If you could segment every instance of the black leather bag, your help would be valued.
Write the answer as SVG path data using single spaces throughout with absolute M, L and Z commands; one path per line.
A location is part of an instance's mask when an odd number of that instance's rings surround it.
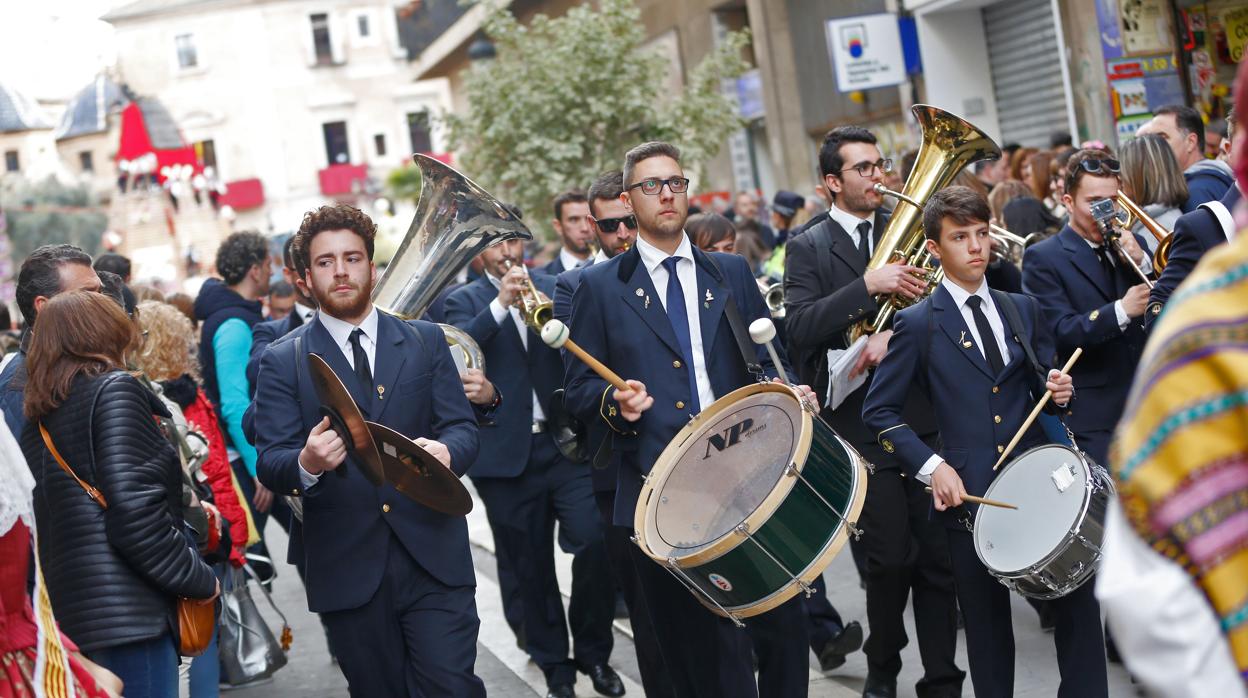
M 287 663 L 286 651 L 291 643 L 291 631 L 286 619 L 262 584 L 257 585 L 281 620 L 283 625 L 280 644 L 261 614 L 250 593 L 249 580 L 257 578 L 249 564 L 240 569 L 231 568 L 226 575 L 226 589 L 222 594 L 222 611 L 219 626 L 219 652 L 222 681 L 235 687 L 269 677 Z

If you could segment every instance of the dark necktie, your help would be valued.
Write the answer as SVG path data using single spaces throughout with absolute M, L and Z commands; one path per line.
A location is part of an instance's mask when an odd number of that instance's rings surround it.
M 972 313 L 984 352 L 985 357 L 994 376 L 999 375 L 1004 367 L 1003 359 L 994 333 L 982 308 L 983 299 L 979 296 L 970 296 L 965 303 L 971 307 Z
M 1120 265 L 1126 262 L 1120 259 L 1116 260 L 1111 258 L 1112 253 L 1106 244 L 1093 248 L 1105 272 L 1111 287 L 1117 296 L 1121 297 L 1131 285 L 1129 280 L 1124 277 L 1124 272 Z
M 362 346 L 360 338 L 364 334 L 362 329 L 356 328 L 350 335 L 349 340 L 352 346 L 354 369 L 357 378 L 366 392 L 371 391 L 373 380 L 367 354 Z
M 869 264 L 871 259 L 870 250 L 870 243 L 871 221 L 861 221 L 856 229 L 859 238 L 858 243 L 858 248 L 865 264 Z
M 680 257 L 672 256 L 661 262 L 669 274 L 666 291 L 666 309 L 670 322 L 684 355 L 684 361 L 687 368 L 688 381 L 691 395 L 690 404 L 690 414 L 700 413 L 700 406 L 693 362 L 693 354 L 688 316 L 682 284 L 677 273 L 677 267 Z

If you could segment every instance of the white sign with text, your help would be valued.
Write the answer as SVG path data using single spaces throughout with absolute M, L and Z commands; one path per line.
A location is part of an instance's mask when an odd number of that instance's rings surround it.
M 883 13 L 828 20 L 825 24 L 830 56 L 835 72 L 838 91 L 847 92 L 901 84 L 905 79 L 905 65 L 896 15 Z

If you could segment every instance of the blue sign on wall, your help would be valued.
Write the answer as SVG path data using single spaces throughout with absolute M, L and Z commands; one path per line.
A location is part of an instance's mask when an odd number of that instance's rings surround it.
M 919 47 L 916 22 L 912 16 L 898 17 L 898 22 L 905 67 L 906 75 L 916 75 L 922 73 L 922 65 Z

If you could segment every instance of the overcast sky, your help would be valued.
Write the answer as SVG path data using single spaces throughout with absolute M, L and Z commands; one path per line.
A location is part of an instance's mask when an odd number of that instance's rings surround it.
M 61 99 L 69 97 L 90 81 L 99 70 L 112 64 L 115 57 L 112 27 L 97 19 L 111 8 L 123 4 L 124 0 L 0 0 L 0 83 L 13 86 L 38 99 Z

